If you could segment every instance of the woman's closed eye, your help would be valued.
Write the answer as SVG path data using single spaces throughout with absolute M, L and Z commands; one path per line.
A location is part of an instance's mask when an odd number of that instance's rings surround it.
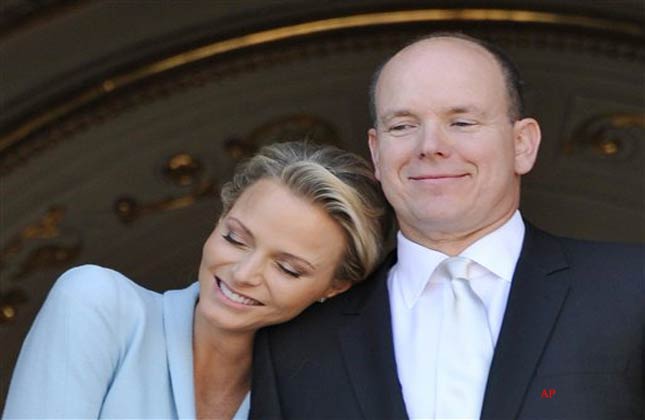
M 237 236 L 234 232 L 229 231 L 221 236 L 228 242 L 236 246 L 245 246 L 245 244 L 242 240 L 242 239 Z
M 284 263 L 276 262 L 276 266 L 277 266 L 279 270 L 288 275 L 295 278 L 299 278 L 302 274 L 301 272 Z

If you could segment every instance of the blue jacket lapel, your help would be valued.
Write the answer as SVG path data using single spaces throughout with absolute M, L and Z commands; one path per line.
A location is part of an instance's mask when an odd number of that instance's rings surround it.
M 195 418 L 195 407 L 193 373 L 193 359 L 192 344 L 194 309 L 199 293 L 199 283 L 194 283 L 186 289 L 169 291 L 163 294 L 163 312 L 169 373 L 171 380 L 173 396 L 178 418 Z

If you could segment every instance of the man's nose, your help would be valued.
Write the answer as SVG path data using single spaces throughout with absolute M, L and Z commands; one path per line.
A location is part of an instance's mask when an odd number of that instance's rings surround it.
M 418 154 L 420 158 L 425 158 L 435 156 L 445 156 L 449 153 L 450 147 L 446 134 L 437 122 L 431 121 L 423 124 L 418 141 Z

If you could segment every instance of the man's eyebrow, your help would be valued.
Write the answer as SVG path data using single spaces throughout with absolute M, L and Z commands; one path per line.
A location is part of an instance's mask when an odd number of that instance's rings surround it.
M 463 114 L 469 114 L 484 115 L 485 111 L 478 107 L 473 105 L 458 105 L 446 108 L 443 112 L 450 115 Z M 388 111 L 380 118 L 380 121 L 386 122 L 394 118 L 401 117 L 406 117 L 415 116 L 416 114 L 406 109 L 402 109 L 398 110 L 394 110 Z
M 481 115 L 485 114 L 484 110 L 480 109 L 480 108 L 473 105 L 464 105 L 462 106 L 455 106 L 447 108 L 445 112 L 448 114 L 469 114 L 467 113 Z
M 414 115 L 411 111 L 403 109 L 399 110 L 392 110 L 387 112 L 383 115 L 381 119 L 382 121 L 386 121 L 396 117 L 403 117 L 414 116 Z

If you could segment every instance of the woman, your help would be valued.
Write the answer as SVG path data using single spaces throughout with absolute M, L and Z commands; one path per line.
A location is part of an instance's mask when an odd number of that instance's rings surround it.
M 332 147 L 297 142 L 269 145 L 240 168 L 221 192 L 223 212 L 214 230 L 205 243 L 197 282 L 185 289 L 158 294 L 142 288 L 117 272 L 96 266 L 84 266 L 70 270 L 56 282 L 27 337 L 15 369 L 3 417 L 58 418 L 247 418 L 254 333 L 261 327 L 287 321 L 316 301 L 322 302 L 364 279 L 380 260 L 385 213 L 384 202 L 369 165 L 359 157 Z

